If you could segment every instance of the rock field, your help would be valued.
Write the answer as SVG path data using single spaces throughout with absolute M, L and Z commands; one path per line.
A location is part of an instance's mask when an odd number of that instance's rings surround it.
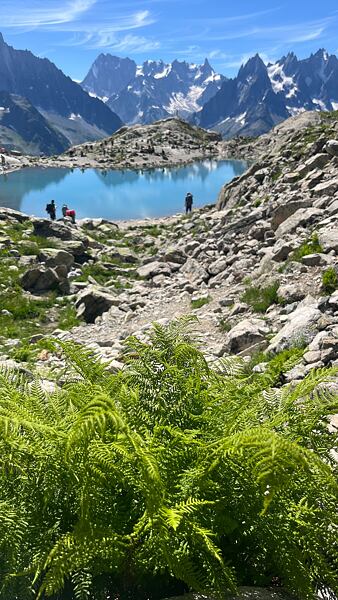
M 256 369 L 264 369 L 264 355 L 296 346 L 304 349 L 303 358 L 294 370 L 284 374 L 284 384 L 300 380 L 313 369 L 338 364 L 338 116 L 334 113 L 309 115 L 291 119 L 263 138 L 249 144 L 248 156 L 255 145 L 258 158 L 243 175 L 224 187 L 220 192 L 217 206 L 194 211 L 192 215 L 116 224 L 100 219 L 86 219 L 74 226 L 66 221 L 50 222 L 44 219 L 32 219 L 8 209 L 0 209 L 0 249 L 3 254 L 3 265 L 15 258 L 24 297 L 43 296 L 53 291 L 57 299 L 64 298 L 77 314 L 77 326 L 60 329 L 52 318 L 36 332 L 40 338 L 51 333 L 63 339 L 71 339 L 88 346 L 113 370 L 123 369 L 123 340 L 131 334 L 144 338 L 153 321 L 164 323 L 187 314 L 196 315 L 196 336 L 210 363 L 233 354 L 245 357 L 260 356 Z M 37 357 L 35 366 L 51 384 L 64 367 L 63 359 L 57 354 L 44 349 Z M 13 360 L 10 349 L 22 343 L 3 335 L 1 360 L 4 365 Z M 20 250 L 30 239 L 41 244 L 28 255 Z M 16 228 L 20 229 L 19 241 L 9 234 Z M 241 155 L 245 155 L 245 144 L 241 140 Z M 338 389 L 338 380 L 332 380 L 333 389 Z M 36 343 L 35 334 L 29 338 Z

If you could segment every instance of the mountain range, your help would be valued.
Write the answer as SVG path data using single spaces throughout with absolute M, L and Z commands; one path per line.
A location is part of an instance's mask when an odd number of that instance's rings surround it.
M 177 115 L 196 125 L 220 132 L 224 138 L 243 136 L 257 136 L 268 131 L 277 124 L 289 117 L 305 110 L 338 110 L 338 58 L 322 49 L 302 61 L 292 52 L 267 66 L 258 54 L 242 65 L 236 77 L 230 79 L 215 71 L 207 59 L 201 65 L 175 60 L 171 63 L 160 61 L 146 61 L 140 66 L 132 59 L 103 54 L 98 56 L 80 86 L 47 59 L 38 58 L 27 50 L 17 50 L 8 45 L 0 33 L 0 144 L 32 154 L 48 154 L 59 153 L 71 146 L 111 135 L 124 124 L 148 124 L 157 120 Z
M 117 113 L 124 122 L 128 124 L 142 123 L 147 124 L 177 114 L 185 119 L 203 107 L 206 102 L 219 90 L 225 78 L 214 71 L 207 59 L 202 65 L 191 64 L 184 61 L 175 60 L 171 63 L 165 63 L 161 61 L 147 61 L 139 66 L 133 61 L 127 58 L 123 59 L 109 55 L 100 54 L 93 64 L 81 85 L 86 91 L 103 99 L 112 110 Z
M 125 123 L 150 123 L 157 119 L 176 114 L 201 126 L 219 131 L 226 138 L 237 136 L 256 136 L 266 132 L 281 121 L 304 110 L 332 110 L 338 107 L 338 58 L 322 49 L 306 59 L 299 60 L 293 52 L 275 62 L 266 65 L 258 54 L 247 61 L 240 69 L 236 78 L 229 79 L 215 72 L 206 59 L 202 66 L 176 61 L 166 65 L 163 61 L 147 61 L 138 67 L 133 60 L 101 54 L 93 64 L 81 85 L 91 94 L 100 97 L 116 112 Z
M 34 143 L 35 148 L 34 153 L 42 152 L 51 153 L 55 151 L 59 152 L 73 144 L 101 138 L 114 132 L 122 125 L 121 119 L 100 100 L 92 97 L 78 84 L 68 77 L 51 62 L 37 57 L 27 50 L 17 50 L 7 45 L 0 33 L 0 92 L 5 92 L 11 96 L 5 96 L 0 125 L 2 129 L 2 141 L 5 134 L 16 139 L 14 146 L 25 151 L 31 142 L 30 134 L 25 135 L 32 124 L 33 112 L 36 126 L 36 133 Z M 20 116 L 13 114 L 15 104 L 17 112 L 20 104 Z M 31 152 L 33 147 L 29 146 Z
M 220 89 L 204 106 L 202 110 L 194 116 L 196 123 L 203 127 L 216 129 L 226 138 L 237 136 L 255 136 L 266 132 L 284 119 L 304 111 L 315 110 L 338 110 L 338 58 L 334 55 L 330 55 L 322 49 L 306 59 L 298 60 L 294 53 L 288 54 L 275 63 L 265 65 L 258 54 L 240 68 L 237 78 L 225 80 Z

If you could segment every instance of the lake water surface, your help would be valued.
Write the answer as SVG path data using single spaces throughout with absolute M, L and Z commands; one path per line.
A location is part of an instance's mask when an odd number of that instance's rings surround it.
M 102 171 L 94 169 L 88 169 L 84 171 L 59 168 L 29 168 L 6 175 L 0 175 L 0 206 L 8 207 L 38 216 L 46 216 L 45 206 L 53 198 L 58 208 L 56 216 L 61 217 L 61 208 L 64 203 L 76 210 L 77 218 L 98 217 L 115 220 L 165 216 L 183 212 L 185 194 L 190 191 L 194 197 L 194 208 L 215 202 L 222 185 L 245 171 L 248 165 L 245 161 L 233 160 L 221 161 L 207 160 L 178 168 L 155 169 L 150 171 Z

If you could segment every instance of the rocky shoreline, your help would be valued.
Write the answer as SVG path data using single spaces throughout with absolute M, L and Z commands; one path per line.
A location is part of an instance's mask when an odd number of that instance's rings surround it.
M 152 169 L 183 166 L 200 160 L 220 160 L 226 158 L 223 149 L 223 143 L 219 134 L 192 126 L 177 118 L 169 118 L 147 126 L 123 127 L 112 136 L 98 141 L 74 146 L 63 154 L 58 156 L 44 157 L 23 156 L 16 159 L 16 164 L 8 165 L 7 173 L 20 168 L 27 167 L 81 169 L 98 169 L 102 171 L 131 169 L 136 170 L 152 170 Z

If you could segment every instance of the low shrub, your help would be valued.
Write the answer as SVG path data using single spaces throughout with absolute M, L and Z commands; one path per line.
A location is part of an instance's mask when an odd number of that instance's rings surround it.
M 329 295 L 333 293 L 334 291 L 338 289 L 338 278 L 337 273 L 334 267 L 329 267 L 322 275 L 322 286 L 324 293 L 328 294 Z
M 231 330 L 232 326 L 230 322 L 227 319 L 223 318 L 219 320 L 218 326 L 221 331 L 225 333 L 229 332 Z
M 194 309 L 198 309 L 211 302 L 212 299 L 209 295 L 208 297 L 195 299 L 196 300 L 191 300 L 191 308 Z
M 306 242 L 301 245 L 295 250 L 291 254 L 288 259 L 288 261 L 294 261 L 301 262 L 303 257 L 314 253 L 319 253 L 323 252 L 323 249 L 319 242 L 317 234 L 313 234 L 311 238 Z
M 279 302 L 278 291 L 279 285 L 277 281 L 268 286 L 264 287 L 254 286 L 250 284 L 242 295 L 241 300 L 251 306 L 255 312 L 264 313 L 270 306 Z

